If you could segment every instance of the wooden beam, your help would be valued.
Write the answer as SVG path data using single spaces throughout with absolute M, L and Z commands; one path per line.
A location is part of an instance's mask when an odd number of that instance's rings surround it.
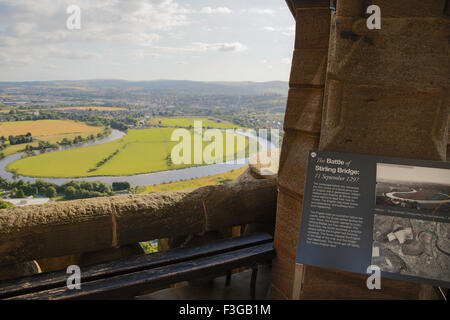
M 97 265 L 82 267 L 82 282 L 84 283 L 95 280 L 108 278 L 128 273 L 136 272 L 152 268 L 160 267 L 191 260 L 241 249 L 274 241 L 270 235 L 262 233 L 242 237 L 238 237 L 214 241 L 210 243 L 199 246 L 187 248 L 178 248 L 152 254 L 135 256 Z M 39 292 L 65 286 L 68 276 L 65 269 L 61 271 L 50 272 L 18 279 L 9 280 L 0 282 L 0 299 Z
M 274 258 L 275 252 L 272 242 L 271 242 L 220 254 L 186 261 L 141 271 L 119 275 L 114 277 L 87 282 L 83 282 L 80 290 L 69 290 L 66 285 L 61 287 L 14 297 L 10 299 L 40 300 L 43 299 L 55 300 L 78 299 L 122 299 L 125 297 L 133 297 L 149 289 L 160 288 L 170 284 L 200 278 L 207 276 L 217 276 L 229 270 L 245 265 L 251 265 L 265 262 Z

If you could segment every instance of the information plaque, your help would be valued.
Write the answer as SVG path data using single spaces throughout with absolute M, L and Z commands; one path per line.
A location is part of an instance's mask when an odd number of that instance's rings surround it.
M 379 266 L 382 276 L 409 281 L 421 282 L 436 286 L 450 287 L 450 162 L 444 162 L 415 160 L 340 153 L 310 151 L 309 156 L 297 255 L 297 263 L 365 274 L 369 266 Z

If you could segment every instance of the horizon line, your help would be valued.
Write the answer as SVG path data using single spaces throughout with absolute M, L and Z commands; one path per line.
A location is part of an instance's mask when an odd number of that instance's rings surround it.
M 199 80 L 177 79 L 164 79 L 142 80 L 131 80 L 116 78 L 97 78 L 93 79 L 88 79 L 66 80 L 59 79 L 47 80 L 24 80 L 20 81 L 6 80 L 0 80 L 0 83 L 14 83 L 37 82 L 68 82 L 73 81 L 71 82 L 84 81 L 113 81 L 136 82 L 147 82 L 168 81 L 175 81 L 198 82 L 221 83 L 240 83 L 244 82 L 253 83 L 284 82 L 288 84 L 290 80 L 269 80 L 265 81 L 247 80 Z

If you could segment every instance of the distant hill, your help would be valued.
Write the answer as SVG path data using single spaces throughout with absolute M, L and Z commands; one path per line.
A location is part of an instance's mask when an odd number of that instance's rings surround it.
M 75 91 L 89 89 L 105 90 L 112 89 L 120 89 L 120 91 L 130 91 L 137 92 L 142 91 L 160 93 L 169 93 L 173 92 L 196 95 L 249 95 L 272 94 L 280 94 L 287 97 L 288 87 L 288 82 L 277 81 L 265 82 L 207 82 L 179 80 L 132 81 L 105 79 L 97 80 L 61 81 L 12 82 L 0 82 L 0 89 L 14 88 L 21 87 L 27 89 L 34 89 L 39 88 L 72 90 Z

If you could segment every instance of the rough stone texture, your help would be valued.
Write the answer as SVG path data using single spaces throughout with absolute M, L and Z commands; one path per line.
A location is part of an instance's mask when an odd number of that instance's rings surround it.
M 382 280 L 382 290 L 368 290 L 366 286 L 367 276 L 358 274 L 308 266 L 305 269 L 303 289 L 300 298 L 304 300 L 315 299 L 338 299 L 342 300 L 355 299 L 436 299 L 437 295 L 433 290 L 428 290 L 430 286 L 425 286 L 413 283 L 384 278 Z
M 336 14 L 339 16 L 356 17 L 360 16 L 364 16 L 366 4 L 366 0 L 345 0 L 343 1 L 337 1 Z
M 330 12 L 328 4 L 323 8 L 311 8 L 297 9 L 296 13 L 297 19 L 295 49 L 291 73 L 289 94 L 285 119 L 285 134 L 281 153 L 278 177 L 279 192 L 278 197 L 274 244 L 277 251 L 277 256 L 273 263 L 271 287 L 272 298 L 291 298 L 293 290 L 296 252 L 301 211 L 301 202 L 304 189 L 304 183 L 308 155 L 310 150 L 318 148 L 321 123 L 322 103 L 326 71 L 329 36 Z M 296 2 L 296 5 L 306 6 L 306 2 Z
M 317 108 L 317 105 L 322 105 L 323 89 L 313 88 L 301 88 L 295 89 L 296 88 L 289 90 L 284 125 L 284 130 L 296 130 L 314 133 L 319 133 L 321 128 L 322 110 L 321 108 Z
M 62 270 L 67 269 L 68 266 L 73 265 L 79 265 L 79 262 L 80 254 L 74 254 L 76 255 L 72 255 L 60 257 L 42 258 L 38 260 L 37 261 L 43 273 L 44 272 L 48 272 Z
M 449 52 L 448 47 L 449 21 L 441 19 L 444 7 L 442 0 L 425 1 L 387 0 L 371 2 L 381 6 L 382 18 L 382 29 L 369 31 L 366 27 L 365 12 L 366 1 L 360 0 L 338 1 L 337 16 L 333 15 L 331 22 L 326 22 L 327 13 L 307 6 L 313 6 L 312 2 L 292 1 L 298 8 L 295 15 L 297 22 L 295 47 L 285 123 L 286 132 L 280 160 L 278 205 L 276 222 L 275 243 L 278 257 L 274 260 L 271 288 L 272 298 L 292 298 L 298 232 L 301 215 L 301 205 L 308 150 L 316 148 L 318 139 L 317 116 L 322 112 L 320 139 L 320 150 L 338 151 L 441 160 L 445 160 L 446 153 L 450 153 L 447 143 L 449 115 Z M 300 299 L 403 298 L 433 298 L 431 287 L 383 278 L 383 290 L 375 292 L 365 288 L 365 276 L 305 266 L 303 270 L 305 279 Z M 323 98 L 323 110 L 318 98 L 305 97 L 307 89 L 317 89 L 320 93 L 326 77 L 326 92 Z M 323 32 L 328 26 L 330 30 L 327 73 L 325 78 L 323 50 L 327 48 L 328 34 Z
M 360 153 L 442 160 L 446 159 L 447 127 L 450 111 L 449 105 L 450 69 L 448 38 L 450 31 L 450 24 L 448 20 L 439 18 L 384 18 L 382 30 L 371 31 L 366 28 L 364 19 L 337 17 L 332 25 L 332 44 L 330 50 L 331 59 L 328 66 L 327 83 L 328 89 L 324 98 L 324 107 L 320 148 L 332 151 L 356 151 Z
M 280 190 L 277 203 L 277 217 L 275 229 L 275 233 L 274 246 L 277 251 L 277 257 L 273 264 L 272 275 L 272 284 L 278 288 L 276 289 L 281 291 L 286 299 L 291 299 L 294 278 L 295 262 L 297 247 L 302 203 L 299 198 L 293 197 Z
M 380 6 L 382 18 L 393 17 L 431 17 L 435 16 L 438 17 L 442 16 L 445 6 L 446 0 L 372 0 L 371 4 Z M 343 16 L 352 17 L 365 16 L 367 1 L 363 0 L 346 0 L 342 1 L 337 1 L 337 16 Z
M 325 81 L 325 72 L 327 64 L 327 57 L 328 51 L 325 49 L 296 49 L 294 51 L 290 79 L 290 86 L 292 87 L 298 85 L 313 85 L 317 86 L 324 85 Z
M 449 115 L 448 102 L 448 94 L 444 89 L 434 88 L 419 90 L 408 88 L 401 88 L 395 89 L 357 84 L 353 85 L 334 80 L 330 80 L 324 119 L 321 140 L 321 148 L 325 148 L 330 151 L 353 152 L 391 156 L 406 156 L 411 158 L 445 160 L 447 140 L 446 123 Z
M 206 214 L 206 223 L 205 230 L 211 231 L 226 227 L 246 224 L 250 222 L 269 222 L 274 220 L 276 209 L 277 187 L 276 180 L 268 179 L 262 179 L 244 184 L 234 184 L 223 186 L 213 186 L 207 187 L 210 191 L 204 199 L 204 206 Z
M 196 191 L 163 192 L 154 194 L 150 196 L 136 196 L 116 197 L 112 198 L 115 212 L 117 228 L 117 244 L 128 244 L 146 240 L 151 240 L 179 235 L 183 235 L 202 232 L 204 228 L 204 218 L 202 202 L 202 195 L 203 189 Z
M 372 4 L 377 5 L 381 8 L 382 17 L 440 17 L 443 15 L 446 2 L 446 0 L 398 0 L 393 1 L 391 0 L 372 0 Z
M 448 134 L 449 109 L 448 96 L 450 65 L 448 54 L 449 21 L 436 17 L 441 1 L 414 1 L 405 5 L 406 1 L 373 1 L 380 5 L 383 17 L 381 30 L 371 31 L 366 28 L 364 19 L 353 17 L 332 17 L 329 59 L 320 144 L 320 150 L 361 153 L 424 159 L 445 160 Z M 301 294 L 302 299 L 318 298 L 331 299 L 361 299 L 365 298 L 402 299 L 435 298 L 428 286 L 387 279 L 383 279 L 382 290 L 368 291 L 365 287 L 365 276 L 306 266 L 305 279 Z
M 249 170 L 252 176 L 258 179 L 277 179 L 278 169 L 279 171 L 280 151 L 282 151 L 278 148 L 274 148 L 266 151 L 261 152 L 256 155 L 251 157 L 249 161 Z M 239 181 L 239 178 L 235 181 Z
M 0 265 L 47 257 L 55 257 L 82 252 L 89 248 L 94 251 L 111 246 L 112 241 L 110 203 L 107 198 L 95 199 L 53 203 L 43 205 L 18 207 L 2 210 L 0 217 Z
M 275 217 L 277 191 L 275 179 L 258 179 L 245 183 L 207 187 L 186 191 L 167 192 L 145 195 L 122 196 L 54 203 L 36 206 L 18 207 L 2 210 L 0 217 L 0 266 L 35 259 L 54 257 L 115 248 L 143 241 L 198 233 L 256 222 L 269 222 Z M 113 255 L 117 253 L 112 249 Z
M 311 9 L 301 10 L 297 10 L 296 23 L 296 28 L 295 49 L 324 49 L 328 50 L 329 39 L 330 15 L 329 9 L 317 8 L 315 13 Z M 314 29 L 314 33 L 310 31 Z
M 279 181 L 279 186 L 299 195 L 303 195 L 306 172 L 307 168 L 306 169 L 308 155 L 310 150 L 317 149 L 319 141 L 319 136 L 311 135 L 296 131 L 291 132 L 286 132 L 283 142 L 283 149 L 280 160 Z
M 30 276 L 41 272 L 41 270 L 38 263 L 34 260 L 32 261 L 22 262 L 17 264 L 2 266 L 0 266 L 0 280 L 13 279 L 21 277 Z

